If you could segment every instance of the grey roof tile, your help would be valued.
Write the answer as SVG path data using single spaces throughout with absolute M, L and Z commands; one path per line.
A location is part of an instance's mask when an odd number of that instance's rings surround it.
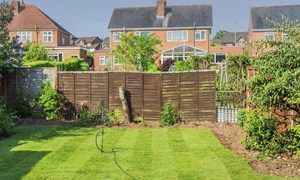
M 282 21 L 282 16 L 284 16 L 290 19 L 291 20 L 300 20 L 300 5 L 286 5 L 284 6 L 279 6 L 259 7 L 253 7 L 251 8 L 252 28 L 257 30 L 262 29 L 273 29 L 272 25 L 271 25 L 267 22 L 267 18 L 273 21 L 280 22 Z
M 196 27 L 210 27 L 213 25 L 212 10 L 212 5 L 188 5 L 184 6 L 167 6 L 166 10 L 166 14 L 165 18 L 156 18 L 156 7 L 140 7 L 118 8 L 114 9 L 108 28 L 109 29 L 122 29 L 123 27 L 128 28 L 165 28 L 188 27 L 194 27 L 194 23 Z

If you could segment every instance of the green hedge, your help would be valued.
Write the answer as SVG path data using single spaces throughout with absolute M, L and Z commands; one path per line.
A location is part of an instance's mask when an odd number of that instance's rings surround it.
M 79 58 L 69 58 L 62 62 L 53 61 L 49 61 L 45 60 L 40 61 L 24 62 L 24 65 L 30 67 L 57 67 L 59 71 L 88 71 L 89 69 L 88 65 L 83 59 Z

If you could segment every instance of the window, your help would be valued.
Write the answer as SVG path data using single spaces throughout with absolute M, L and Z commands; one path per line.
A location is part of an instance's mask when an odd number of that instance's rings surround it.
M 16 34 L 20 37 L 18 38 L 20 42 L 25 43 L 28 41 L 30 41 L 31 43 L 32 39 L 32 33 L 30 32 L 19 32 Z
M 206 39 L 206 31 L 204 30 L 199 30 L 195 31 L 195 40 L 198 41 L 205 41 Z
M 135 34 L 137 36 L 150 36 L 151 33 L 147 31 L 136 31 Z
M 53 36 L 51 31 L 47 31 L 43 32 L 43 42 L 52 42 Z
M 266 32 L 265 35 L 266 38 L 272 40 L 276 39 L 275 38 L 274 32 Z
M 53 60 L 61 62 L 63 59 L 63 53 L 48 53 L 48 56 L 52 58 Z
M 79 58 L 79 56 L 77 55 L 72 55 L 71 58 Z
M 167 41 L 187 41 L 188 37 L 188 31 L 168 31 L 167 34 Z
M 120 32 L 114 32 L 113 35 L 113 41 L 116 42 L 120 42 L 120 38 L 121 34 Z
M 217 53 L 215 54 L 214 55 L 214 59 L 212 63 L 215 64 L 222 63 L 226 58 L 226 54 L 222 53 Z
M 63 36 L 62 39 L 62 45 L 65 45 L 65 40 Z
M 108 56 L 100 56 L 100 65 L 107 65 L 108 63 Z

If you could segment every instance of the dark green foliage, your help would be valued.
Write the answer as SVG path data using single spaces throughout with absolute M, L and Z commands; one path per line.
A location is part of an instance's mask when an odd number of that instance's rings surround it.
M 98 110 L 97 108 L 96 112 L 92 112 L 87 105 L 82 105 L 79 109 L 75 120 L 75 124 L 78 126 L 86 127 L 90 126 L 99 125 L 114 125 L 118 123 L 118 118 L 114 110 L 108 110 L 104 105 L 104 101 L 100 99 L 98 103 Z
M 94 114 L 90 111 L 87 105 L 84 105 L 80 107 L 78 111 L 76 121 L 75 119 L 75 124 L 78 126 L 85 127 L 90 126 L 95 124 L 95 118 Z
M 22 64 L 22 60 L 23 54 L 24 49 L 21 47 L 21 43 L 18 42 L 16 37 L 10 39 L 8 35 L 8 31 L 7 27 L 8 25 L 12 20 L 14 15 L 13 11 L 13 7 L 6 1 L 1 1 L 0 4 L 0 74 L 5 73 L 11 69 L 15 67 L 17 67 Z
M 300 125 L 293 126 L 289 127 L 287 131 L 283 132 L 278 130 L 277 127 L 283 123 L 273 118 L 266 118 L 262 113 L 264 112 L 259 112 L 255 110 L 255 111 L 248 115 L 246 119 L 244 119 L 244 127 L 243 125 L 244 130 L 247 134 L 245 141 L 246 148 L 252 150 L 256 150 L 260 152 L 257 158 L 262 158 L 268 156 L 275 158 L 280 154 L 284 153 L 288 153 L 290 155 L 295 155 L 300 156 Z
M 226 32 L 229 32 L 225 30 L 219 30 L 215 35 L 213 38 L 214 39 L 222 39 L 224 36 Z
M 180 122 L 181 120 L 181 119 L 177 110 L 169 103 L 165 103 L 163 106 L 163 109 L 161 113 L 161 118 L 159 122 L 160 126 L 170 126 Z
M 83 59 L 79 58 L 69 58 L 62 62 L 52 61 L 45 60 L 41 61 L 37 61 L 27 62 L 24 63 L 25 66 L 34 67 L 57 67 L 59 71 L 88 71 L 89 69 L 88 65 Z
M 242 127 L 243 127 L 245 122 L 247 119 L 248 114 L 248 110 L 246 109 L 240 109 L 237 113 L 237 124 L 241 126 Z
M 33 109 L 36 104 L 35 99 L 30 97 L 30 96 L 23 91 L 17 93 L 16 102 L 16 104 L 15 109 L 18 117 L 23 118 L 27 118 L 32 117 L 33 113 Z
M 16 117 L 14 113 L 8 111 L 5 105 L 1 100 L 0 103 L 0 138 L 9 136 L 12 132 L 14 124 L 13 121 Z
M 204 56 L 191 56 L 189 59 L 181 61 L 175 62 L 175 65 L 176 71 L 180 71 L 197 70 L 202 70 L 209 69 L 209 68 L 211 65 L 212 59 L 213 61 L 213 56 L 211 54 L 207 54 Z
M 51 85 L 50 82 L 47 82 L 42 85 L 42 90 L 41 95 L 38 102 L 38 105 L 42 107 L 46 118 L 49 120 L 58 119 L 59 117 L 59 113 L 61 108 L 61 104 L 63 97 L 63 96 L 56 91 Z
M 155 62 L 155 61 L 159 56 L 159 51 L 157 47 L 161 42 L 159 39 L 152 34 L 148 36 L 145 35 L 137 36 L 132 33 L 127 36 L 123 35 L 122 35 L 120 39 L 121 39 L 121 43 L 114 49 L 112 53 L 118 61 L 120 63 L 124 63 L 125 69 L 128 70 L 133 70 L 148 71 L 150 68 Z

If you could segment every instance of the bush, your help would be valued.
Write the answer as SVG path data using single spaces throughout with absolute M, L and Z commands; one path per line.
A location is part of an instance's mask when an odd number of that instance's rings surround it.
M 244 123 L 247 119 L 248 114 L 248 110 L 246 109 L 240 109 L 237 113 L 237 124 L 241 126 L 242 128 L 244 125 Z
M 181 121 L 181 119 L 176 109 L 169 103 L 165 103 L 163 106 L 163 111 L 161 113 L 161 120 L 159 122 L 160 126 L 170 126 L 175 124 Z
M 60 62 L 54 61 L 45 60 L 39 61 L 35 61 L 29 62 L 29 61 L 24 63 L 25 66 L 34 67 L 57 67 L 59 71 L 87 71 L 89 70 L 89 66 L 88 65 L 83 59 L 79 58 L 69 58 L 64 61 Z
M 27 118 L 32 117 L 33 113 L 33 109 L 35 105 L 35 99 L 30 98 L 30 96 L 24 92 L 22 91 L 18 93 L 17 92 L 16 100 L 16 104 L 15 108 L 16 112 L 16 115 L 21 118 Z
M 95 120 L 95 116 L 89 109 L 87 105 L 84 105 L 80 107 L 78 111 L 77 117 L 75 121 L 75 124 L 78 126 L 84 127 L 94 125 L 96 121 Z
M 49 120 L 58 119 L 60 110 L 61 108 L 61 104 L 63 97 L 63 96 L 56 91 L 51 85 L 50 82 L 46 82 L 46 83 L 42 85 L 42 92 L 38 102 L 38 105 L 42 107 L 46 118 Z
M 3 102 L 0 102 L 0 134 L 0 138 L 9 136 L 12 132 L 14 124 L 13 121 L 16 117 L 14 113 L 8 112 L 7 108 L 6 107 Z
M 109 110 L 104 106 L 104 102 L 103 100 L 99 100 L 98 105 L 98 111 L 94 113 L 91 111 L 87 105 L 83 105 L 79 108 L 76 118 L 75 123 L 77 126 L 88 127 L 86 126 L 101 125 L 106 124 L 115 125 L 119 123 L 119 119 L 117 115 L 115 110 Z
M 293 127 L 290 127 L 288 131 L 287 132 L 287 138 L 286 138 L 288 142 L 286 143 L 287 145 L 287 149 L 290 154 L 300 156 L 300 126 L 299 124 Z

